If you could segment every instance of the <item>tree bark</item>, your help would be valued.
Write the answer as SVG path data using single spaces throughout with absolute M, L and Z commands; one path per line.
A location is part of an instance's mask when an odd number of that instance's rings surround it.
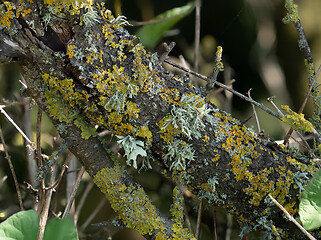
M 176 212 L 171 219 L 162 216 L 139 185 L 133 180 L 119 164 L 117 158 L 106 148 L 97 134 L 99 130 L 106 129 L 113 131 L 119 137 L 127 158 L 127 164 L 136 166 L 138 155 L 144 156 L 143 162 L 148 166 L 150 159 L 154 160 L 174 182 L 185 185 L 201 199 L 205 199 L 211 204 L 223 206 L 237 216 L 245 232 L 255 229 L 262 229 L 273 235 L 272 228 L 274 224 L 281 235 L 291 234 L 291 239 L 301 238 L 293 224 L 284 220 L 280 211 L 267 197 L 269 193 L 292 214 L 296 216 L 302 186 L 306 184 L 315 168 L 306 157 L 279 146 L 275 143 L 255 133 L 229 114 L 207 103 L 205 97 L 200 94 L 188 83 L 163 69 L 156 55 L 146 52 L 135 36 L 129 34 L 122 26 L 126 21 L 115 17 L 99 2 L 92 5 L 90 0 L 79 4 L 56 1 L 25 1 L 17 2 L 1 2 L 0 7 L 0 53 L 2 62 L 15 61 L 26 80 L 28 88 L 27 92 L 51 119 L 62 137 L 72 142 L 70 149 L 93 178 L 98 187 L 105 193 L 112 206 L 126 226 L 135 229 L 148 238 L 190 239 L 191 235 L 183 226 L 180 218 L 173 217 L 184 213 Z

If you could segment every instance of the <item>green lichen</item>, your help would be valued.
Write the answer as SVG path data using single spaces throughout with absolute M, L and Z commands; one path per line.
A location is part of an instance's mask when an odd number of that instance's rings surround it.
M 142 155 L 140 156 L 145 157 L 147 156 L 147 151 L 146 153 L 144 142 L 137 140 L 133 137 L 128 135 L 129 136 L 124 137 L 120 136 L 117 136 L 120 140 L 117 141 L 123 148 L 125 152 L 124 156 L 127 158 L 126 163 L 129 165 L 133 164 L 132 165 L 133 167 L 137 169 L 137 159 L 138 155 Z
M 191 145 L 182 140 L 176 139 L 172 142 L 170 142 L 167 146 L 167 153 L 164 157 L 165 161 L 169 162 L 170 169 L 179 171 L 186 170 L 187 165 L 191 162 L 195 160 L 194 151 Z
M 191 93 L 189 94 L 183 94 L 180 100 L 177 104 L 178 106 L 173 105 L 172 109 L 170 114 L 162 119 L 158 124 L 162 133 L 165 134 L 161 137 L 167 142 L 173 139 L 173 134 L 181 134 L 185 136 L 190 139 L 194 138 L 198 139 L 202 136 L 200 132 L 204 129 L 205 125 L 202 119 L 205 116 L 210 112 L 206 107 L 204 99 L 197 95 Z M 171 139 L 167 139 L 168 136 Z

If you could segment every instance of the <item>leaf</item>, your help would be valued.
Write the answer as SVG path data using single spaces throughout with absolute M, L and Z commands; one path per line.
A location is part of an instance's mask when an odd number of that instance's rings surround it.
M 36 211 L 32 210 L 27 210 L 29 211 L 22 211 L 15 214 L 10 217 L 5 221 L 0 224 L 0 239 L 5 240 L 24 240 L 35 239 L 37 238 L 38 230 L 38 215 Z
M 159 42 L 162 39 L 165 32 L 170 29 L 179 21 L 191 13 L 195 6 L 193 2 L 191 2 L 184 6 L 171 9 L 155 17 L 153 20 L 164 20 L 159 22 L 146 25 L 142 27 L 138 30 L 136 34 L 140 39 L 142 44 L 147 48 L 154 48 Z
M 318 228 L 321 226 L 321 170 L 319 170 L 312 178 L 309 183 L 305 189 L 299 205 L 299 211 L 300 219 L 303 225 L 303 226 L 306 230 L 310 230 Z
M 67 218 L 59 219 L 56 218 L 49 221 L 46 227 L 44 235 L 44 240 L 58 240 L 56 239 L 63 240 L 76 240 L 77 238 L 77 231 L 75 226 L 70 218 Z

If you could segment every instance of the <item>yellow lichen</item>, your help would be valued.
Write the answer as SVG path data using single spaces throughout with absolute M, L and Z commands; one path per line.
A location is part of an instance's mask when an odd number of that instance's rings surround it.
M 287 114 L 281 118 L 282 121 L 291 127 L 295 130 L 300 130 L 306 132 L 312 132 L 314 128 L 311 122 L 310 122 L 304 118 L 304 114 L 299 114 L 291 110 L 289 106 L 285 105 L 282 105 L 281 108 L 287 111 L 288 114 Z
M 124 170 L 119 166 L 117 165 L 112 168 L 105 168 L 99 171 L 93 178 L 95 183 L 107 197 L 112 207 L 127 227 L 137 230 L 141 235 L 150 234 L 155 230 L 164 231 L 165 228 L 161 218 L 157 213 L 156 209 L 141 187 L 132 185 L 125 185 L 123 180 Z

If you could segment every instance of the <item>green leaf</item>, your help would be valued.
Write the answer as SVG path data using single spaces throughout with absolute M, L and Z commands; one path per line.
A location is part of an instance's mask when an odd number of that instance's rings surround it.
M 0 239 L 3 240 L 26 240 L 35 239 L 37 238 L 38 230 L 38 215 L 36 211 L 32 210 L 27 210 L 29 211 L 22 211 L 15 214 L 10 217 L 5 221 L 0 224 Z
M 44 235 L 44 240 L 58 240 L 56 239 L 63 240 L 76 240 L 77 238 L 77 231 L 71 219 L 69 218 L 57 219 L 57 218 L 49 221 L 46 227 Z
M 158 22 L 146 25 L 142 27 L 138 30 L 136 34 L 140 39 L 142 44 L 147 48 L 154 48 L 160 41 L 162 39 L 165 32 L 170 29 L 179 21 L 191 13 L 195 6 L 193 2 L 191 2 L 184 6 L 176 8 L 174 8 L 163 13 L 154 18 L 153 20 L 162 20 Z
M 299 211 L 300 219 L 304 228 L 307 230 L 310 230 L 318 228 L 321 226 L 321 170 L 314 175 L 305 189 L 299 205 Z

